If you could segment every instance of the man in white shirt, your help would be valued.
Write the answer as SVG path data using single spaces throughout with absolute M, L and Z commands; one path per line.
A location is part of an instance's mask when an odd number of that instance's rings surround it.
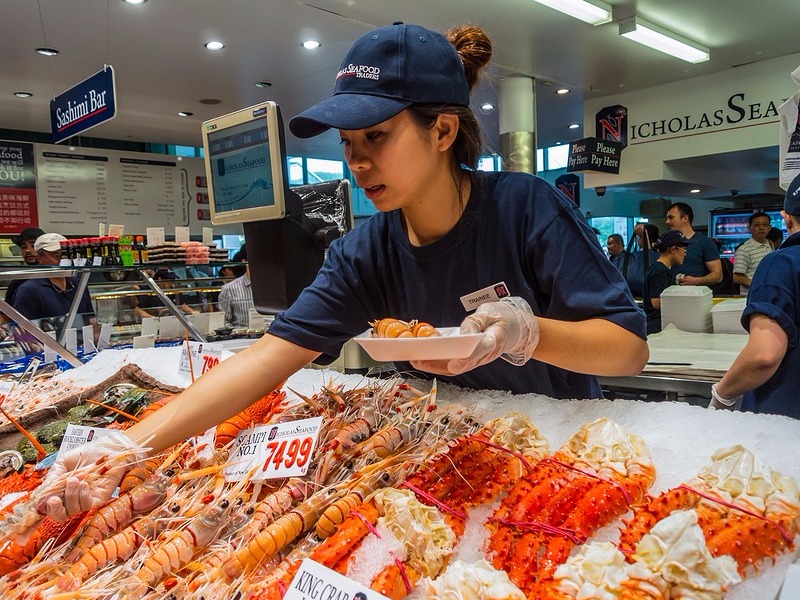
M 224 312 L 226 325 L 234 327 L 249 327 L 249 310 L 254 307 L 254 303 L 248 263 L 244 275 L 222 286 L 218 299 L 220 309 Z M 246 250 L 244 244 L 237 254 L 239 260 L 247 261 Z
M 764 256 L 773 250 L 772 246 L 766 237 L 771 227 L 771 221 L 769 216 L 762 212 L 757 212 L 750 215 L 748 227 L 752 237 L 746 241 L 735 250 L 733 283 L 739 284 L 741 293 L 747 295 L 752 278 L 757 268 Z

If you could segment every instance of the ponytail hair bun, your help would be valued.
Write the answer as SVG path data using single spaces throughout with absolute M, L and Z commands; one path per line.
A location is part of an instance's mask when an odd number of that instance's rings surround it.
M 492 51 L 492 42 L 484 31 L 478 26 L 466 24 L 451 29 L 444 34 L 456 49 L 462 61 L 470 92 L 478 80 L 481 69 L 487 65 L 491 57 Z

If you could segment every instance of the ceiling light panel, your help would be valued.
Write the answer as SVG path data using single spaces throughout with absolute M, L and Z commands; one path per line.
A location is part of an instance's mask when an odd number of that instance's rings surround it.
M 620 35 L 644 45 L 672 56 L 691 63 L 697 63 L 709 60 L 709 49 L 684 37 L 648 22 L 638 17 L 633 17 L 619 22 L 619 31 Z
M 585 22 L 594 25 L 598 25 L 610 22 L 612 19 L 612 10 L 610 5 L 599 0 L 535 0 L 536 2 L 554 9 Z

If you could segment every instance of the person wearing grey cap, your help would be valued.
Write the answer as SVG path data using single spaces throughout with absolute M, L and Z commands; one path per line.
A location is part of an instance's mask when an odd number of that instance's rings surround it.
M 337 128 L 347 163 L 359 187 L 380 212 L 331 245 L 315 281 L 303 290 L 296 302 L 273 320 L 268 333 L 250 347 L 206 373 L 165 408 L 121 434 L 114 446 L 134 459 L 144 443 L 157 452 L 239 412 L 313 360 L 326 365 L 336 358 L 347 341 L 364 332 L 370 321 L 387 317 L 422 320 L 438 327 L 459 327 L 462 333 L 480 334 L 471 356 L 397 364 L 399 370 L 415 369 L 462 387 L 545 394 L 560 398 L 592 398 L 602 394 L 596 375 L 636 375 L 648 360 L 644 314 L 636 305 L 620 273 L 604 255 L 596 237 L 575 203 L 546 181 L 522 172 L 485 173 L 476 168 L 483 151 L 479 122 L 470 108 L 470 92 L 491 55 L 492 43 L 479 27 L 462 25 L 444 35 L 416 25 L 397 23 L 367 32 L 356 40 L 335 74 L 334 94 L 289 121 L 293 135 L 306 138 Z M 41 508 L 56 518 L 93 505 L 117 483 L 106 476 L 101 487 L 84 481 L 72 486 L 68 476 L 66 492 L 49 497 Z M 83 446 L 59 457 L 47 478 L 62 476 L 103 449 Z
M 711 408 L 734 408 L 740 398 L 742 410 L 760 413 L 778 414 L 800 419 L 800 351 L 798 347 L 800 320 L 800 199 L 800 174 L 791 183 L 786 193 L 782 215 L 790 235 L 778 249 L 764 256 L 754 273 L 749 290 L 746 306 L 742 315 L 742 324 L 749 332 L 748 342 L 721 380 L 713 386 Z
M 36 227 L 30 227 L 23 229 L 19 235 L 13 238 L 13 243 L 20 248 L 22 257 L 26 266 L 30 266 L 38 264 L 37 254 L 34 248 L 34 243 L 37 238 L 46 232 Z M 16 295 L 19 288 L 26 280 L 22 279 L 20 280 L 14 280 L 10 281 L 6 290 L 5 300 L 13 306 Z
M 77 278 L 69 278 L 61 276 L 44 279 L 31 279 L 24 282 L 19 288 L 12 306 L 22 314 L 29 319 L 37 319 L 55 317 L 61 317 L 68 314 L 77 289 Z M 34 243 L 39 264 L 49 266 L 58 266 L 61 259 L 61 242 L 68 238 L 56 233 L 46 233 L 38 237 Z M 88 289 L 85 289 L 78 308 L 78 314 L 82 315 L 87 323 L 96 321 Z

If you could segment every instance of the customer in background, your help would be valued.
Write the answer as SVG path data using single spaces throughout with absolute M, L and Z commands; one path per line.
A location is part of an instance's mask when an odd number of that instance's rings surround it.
M 687 248 L 691 245 L 691 241 L 684 236 L 680 231 L 672 230 L 666 232 L 654 245 L 654 249 L 660 252 L 659 257 L 649 268 L 645 285 L 645 293 L 643 299 L 643 305 L 647 318 L 647 335 L 660 332 L 662 328 L 661 321 L 661 301 L 660 297 L 664 290 L 676 283 L 672 268 L 683 263 L 687 254 Z
M 783 231 L 779 228 L 771 227 L 769 231 L 766 236 L 766 238 L 771 244 L 774 251 L 779 248 L 783 240 Z
M 748 228 L 752 237 L 747 240 L 736 249 L 734 262 L 733 277 L 734 282 L 740 286 L 740 293 L 747 295 L 754 274 L 762 259 L 774 249 L 766 237 L 771 228 L 771 218 L 766 214 L 762 212 L 749 215 Z
M 714 296 L 735 296 L 740 294 L 739 286 L 734 281 L 734 269 L 733 262 L 728 258 L 722 254 L 722 245 L 719 239 L 713 238 L 710 240 L 715 244 L 720 255 L 720 260 L 722 268 L 722 279 L 720 283 L 711 286 L 712 291 Z
M 22 257 L 26 266 L 38 265 L 38 260 L 37 253 L 34 247 L 36 239 L 46 232 L 38 228 L 31 227 L 25 229 L 17 236 L 13 239 L 13 243 L 20 248 Z M 6 291 L 5 300 L 13 306 L 16 294 L 19 288 L 26 280 L 21 279 L 10 281 Z
M 12 306 L 28 319 L 37 319 L 55 317 L 62 317 L 68 314 L 77 290 L 78 278 L 69 278 L 61 276 L 44 279 L 31 279 L 24 282 L 18 289 Z M 38 237 L 34 243 L 38 263 L 42 265 L 59 265 L 61 258 L 61 249 L 60 242 L 68 239 L 58 233 L 47 233 Z M 87 324 L 96 322 L 93 308 L 88 290 L 84 289 L 78 308 L 78 314 L 82 316 Z
M 608 236 L 606 246 L 609 257 L 612 263 L 616 265 L 617 260 L 622 258 L 625 250 L 624 241 L 621 235 L 617 233 L 613 233 Z
M 692 225 L 694 216 L 692 208 L 687 203 L 680 202 L 671 204 L 666 216 L 667 229 L 680 231 L 686 238 L 694 241 L 688 248 L 686 258 L 682 265 L 677 265 L 672 268 L 672 274 L 676 276 L 676 280 L 679 285 L 703 285 L 711 287 L 721 282 L 723 278 L 723 274 L 719 251 L 717 247 L 708 237 L 695 231 Z
M 800 350 L 798 346 L 798 327 L 800 323 L 800 203 L 800 174 L 791 182 L 784 200 L 783 217 L 790 235 L 779 249 L 766 255 L 757 268 L 751 283 L 745 309 L 742 316 L 742 325 L 750 332 L 747 343 L 722 379 L 712 387 L 712 400 L 710 406 L 716 408 L 734 408 L 739 397 L 743 395 L 741 410 L 759 413 L 778 414 L 800 419 Z
M 234 327 L 247 327 L 249 323 L 249 312 L 254 305 L 250 276 L 249 265 L 245 265 L 245 273 L 236 279 L 224 285 L 219 294 L 219 301 L 220 309 L 224 312 L 226 325 Z M 245 244 L 237 254 L 241 260 L 247 262 L 247 254 Z

